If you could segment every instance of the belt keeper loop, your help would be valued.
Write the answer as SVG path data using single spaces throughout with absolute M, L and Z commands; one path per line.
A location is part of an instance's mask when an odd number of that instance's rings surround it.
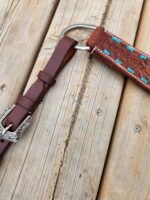
M 37 76 L 40 80 L 46 83 L 51 86 L 57 81 L 54 79 L 53 78 L 51 75 L 44 71 L 40 71 Z

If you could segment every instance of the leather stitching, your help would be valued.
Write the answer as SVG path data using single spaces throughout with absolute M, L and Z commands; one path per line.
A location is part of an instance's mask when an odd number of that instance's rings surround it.
M 102 50 L 95 46 L 96 47 L 94 47 L 96 52 L 96 49 L 99 53 L 103 54 L 103 55 L 114 63 L 116 63 L 114 64 L 120 67 L 130 75 L 128 76 L 131 76 L 135 78 L 139 83 L 140 81 L 140 85 L 141 84 L 149 89 L 150 89 L 150 86 L 149 86 L 142 81 L 135 75 L 131 73 L 129 73 L 127 69 L 126 70 L 125 66 L 121 65 L 116 62 L 115 61 L 113 58 L 105 54 Z

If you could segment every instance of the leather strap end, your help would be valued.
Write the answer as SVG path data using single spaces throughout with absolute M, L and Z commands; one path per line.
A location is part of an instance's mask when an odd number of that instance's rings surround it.
M 73 39 L 66 36 L 60 40 L 55 49 L 55 50 L 46 66 L 43 71 L 40 71 L 38 75 L 38 79 L 34 82 L 26 93 L 26 94 L 20 97 L 17 102 L 17 105 L 7 117 L 5 121 L 5 126 L 7 126 L 12 123 L 12 130 L 15 130 L 19 125 L 25 118 L 29 113 L 33 113 L 43 98 L 45 94 L 49 88 L 49 86 L 52 86 L 55 82 L 55 78 L 58 74 L 64 65 L 71 59 L 75 52 L 76 51 L 74 47 L 77 43 L 74 39 Z
M 12 125 L 10 129 L 11 131 L 15 131 L 21 123 L 27 116 L 32 114 L 35 110 L 43 98 L 45 94 L 48 90 L 50 86 L 51 86 L 56 82 L 55 80 L 57 76 L 61 70 L 65 65 L 74 55 L 76 51 L 77 50 L 73 47 L 78 43 L 74 39 L 70 38 L 66 36 L 60 40 L 55 49 L 49 61 L 44 69 L 44 70 L 39 72 L 37 80 L 31 86 L 25 95 L 19 97 L 15 107 L 13 109 L 7 116 L 4 121 L 4 127 L 6 127 L 10 125 L 11 124 Z M 0 157 L 2 156 L 9 146 L 10 146 L 11 142 L 4 141 L 0 141 Z

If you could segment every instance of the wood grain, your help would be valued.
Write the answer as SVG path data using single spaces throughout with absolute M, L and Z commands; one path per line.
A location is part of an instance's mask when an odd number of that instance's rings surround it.
M 42 42 L 43 38 L 52 18 L 58 2 L 51 0 L 42 1 L 26 0 L 0 0 L 0 114 L 7 107 L 14 103 L 17 97 L 24 87 L 34 62 Z M 5 157 L 5 159 L 1 162 L 0 171 L 0 183 L 2 183 L 5 175 L 7 175 L 8 180 L 11 173 L 15 175 L 17 172 L 17 168 L 18 164 L 17 160 L 10 162 L 15 163 L 11 169 L 10 167 L 10 174 L 5 173 L 9 164 L 9 158 L 12 152 L 13 146 L 12 147 Z M 8 197 L 3 197 L 3 193 L 0 192 L 0 199 L 8 199 L 12 195 L 12 191 L 15 187 L 15 181 L 17 181 L 18 176 L 14 176 L 12 182 L 7 181 L 4 189 Z M 3 190 L 2 184 L 0 187 L 0 191 Z M 19 162 L 21 162 L 21 156 Z M 9 187 L 9 193 L 7 190 Z
M 107 67 L 99 63 L 94 59 L 91 61 L 87 60 L 88 54 L 84 52 L 78 52 L 71 62 L 64 69 L 58 79 L 56 84 L 49 92 L 39 107 L 34 118 L 33 123 L 29 130 L 20 141 L 17 145 L 13 146 L 7 165 L 0 166 L 4 172 L 1 179 L 0 194 L 3 199 L 23 199 L 59 199 L 63 200 L 72 199 L 95 199 L 99 185 L 109 143 L 117 111 L 124 82 L 123 77 L 118 74 Z M 43 68 L 47 62 L 57 42 L 59 33 L 62 29 L 70 24 L 82 22 L 87 23 L 91 23 L 104 26 L 109 30 L 133 44 L 135 36 L 142 6 L 144 0 L 134 0 L 130 1 L 118 0 L 98 0 L 80 1 L 74 0 L 70 1 L 64 0 L 60 2 L 52 22 L 26 88 L 27 89 L 35 79 L 39 69 Z M 83 32 L 75 31 L 73 36 L 81 39 L 81 41 L 85 41 L 87 34 Z
M 23 88 L 26 80 L 32 68 L 36 56 L 44 36 L 45 32 L 53 14 L 53 10 L 56 6 L 56 1 L 38 1 L 30 0 L 32 1 L 20 0 L 11 0 L 9 1 L 5 0 L 1 0 L 0 3 L 0 67 L 1 65 L 0 72 L 0 105 L 4 105 L 0 107 L 0 113 L 7 106 L 11 104 L 17 97 L 19 93 Z
M 150 180 L 149 176 L 150 162 L 150 136 L 149 132 L 150 128 L 150 95 L 142 90 L 131 81 L 127 81 L 117 121 L 111 146 L 107 164 L 102 183 L 102 187 L 99 194 L 99 200 L 150 200 Z M 150 24 L 146 22 L 150 21 L 150 1 L 146 0 L 145 4 L 139 30 L 138 35 L 135 46 L 146 52 L 150 55 L 150 42 L 149 38 L 150 28 Z

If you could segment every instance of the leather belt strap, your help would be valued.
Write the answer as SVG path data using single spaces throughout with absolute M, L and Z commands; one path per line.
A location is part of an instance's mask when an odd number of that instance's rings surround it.
M 71 38 L 70 37 L 64 36 L 60 41 L 56 47 L 55 50 L 46 66 L 42 72 L 41 70 L 38 74 L 37 79 L 25 94 L 25 95 L 20 96 L 16 104 L 16 105 L 10 113 L 9 113 L 4 122 L 4 127 L 9 125 L 12 124 L 11 131 L 14 131 L 19 125 L 29 114 L 32 115 L 32 114 L 35 110 L 43 98 L 48 89 L 56 82 L 56 78 L 59 73 L 65 64 L 72 58 L 75 53 L 76 49 L 74 48 L 77 43 L 78 42 Z M 6 141 L 2 140 L 0 142 L 0 159 L 4 153 L 11 143 L 11 142 Z
M 147 90 L 149 93 L 150 91 L 150 56 L 145 53 L 134 47 L 126 42 L 122 39 L 107 31 L 102 27 L 97 27 L 90 37 L 87 42 L 87 44 L 90 48 L 90 52 L 92 56 L 93 55 L 99 60 L 106 64 L 110 67 L 121 73 L 134 81 L 140 86 Z

